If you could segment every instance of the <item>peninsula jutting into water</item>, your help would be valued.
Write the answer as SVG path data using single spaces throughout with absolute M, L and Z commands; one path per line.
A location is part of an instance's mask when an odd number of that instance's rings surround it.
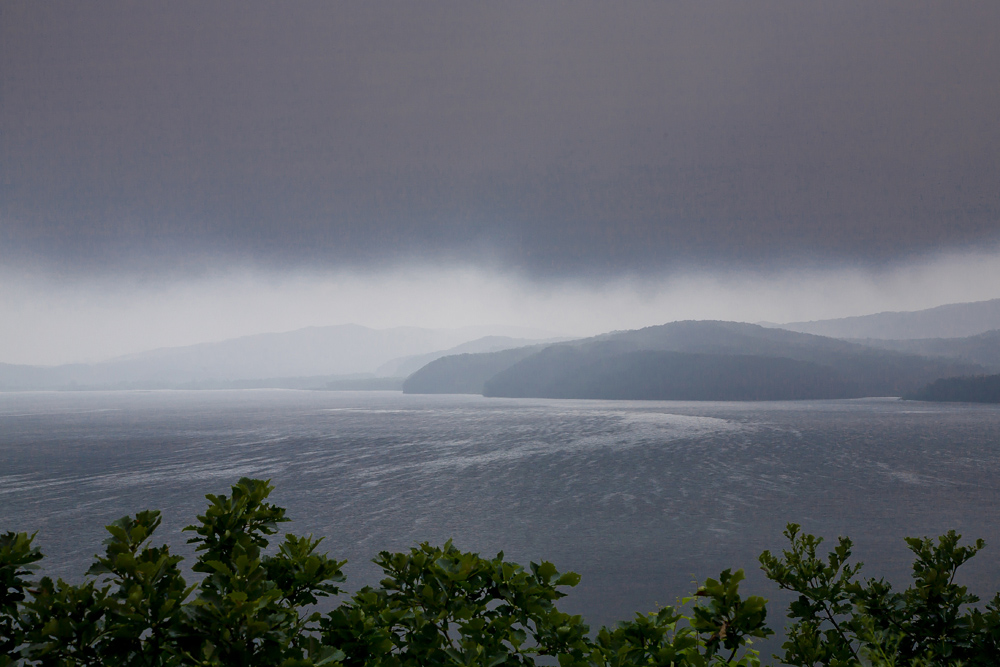
M 577 341 L 499 352 L 442 357 L 414 373 L 402 385 L 406 393 L 481 393 L 486 396 L 507 397 L 679 400 L 780 400 L 896 396 L 911 392 L 938 378 L 984 371 L 984 366 L 954 359 L 899 352 L 826 337 L 736 322 L 690 321 L 609 334 Z
M 357 326 L 318 327 L 152 351 L 97 363 L 46 367 L 0 364 L 0 390 L 217 389 L 275 388 L 345 390 L 403 390 L 409 393 L 473 393 L 496 397 L 527 397 L 666 400 L 794 400 L 915 395 L 924 387 L 942 378 L 1000 373 L 1000 318 L 996 300 L 904 313 L 891 313 L 808 324 L 813 328 L 867 333 L 870 337 L 841 339 L 768 326 L 722 321 L 684 321 L 578 339 L 511 327 L 433 330 L 408 327 L 380 330 Z M 934 338 L 933 334 L 957 329 L 976 332 L 963 338 Z M 907 338 L 873 338 L 879 333 Z M 519 337 L 496 333 L 521 333 Z

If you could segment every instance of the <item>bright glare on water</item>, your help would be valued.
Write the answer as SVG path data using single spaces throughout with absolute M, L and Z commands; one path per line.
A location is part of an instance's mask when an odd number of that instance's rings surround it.
M 784 523 L 794 521 L 827 538 L 849 534 L 869 576 L 889 576 L 905 586 L 910 561 L 902 537 L 939 534 L 953 527 L 968 538 L 985 537 L 988 549 L 965 568 L 965 582 L 985 598 L 1000 588 L 1000 496 L 1000 407 L 911 403 L 891 399 L 766 403 L 623 402 L 487 399 L 476 396 L 409 396 L 391 392 L 313 392 L 261 390 L 221 392 L 0 393 L 0 530 L 37 530 L 48 574 L 79 580 L 102 541 L 104 523 L 148 507 L 165 512 L 160 538 L 189 555 L 181 529 L 203 510 L 205 493 L 224 493 L 240 476 L 271 477 L 277 488 L 272 500 L 290 509 L 287 530 L 325 536 L 330 555 L 349 559 L 348 580 L 353 588 L 379 579 L 369 561 L 380 549 L 401 550 L 421 541 L 440 543 L 452 537 L 459 547 L 491 555 L 500 550 L 517 562 L 545 559 L 584 577 L 561 606 L 599 625 L 676 601 L 699 581 L 728 567 L 747 569 L 750 591 L 781 598 L 757 570 L 756 556 L 764 549 L 780 550 Z

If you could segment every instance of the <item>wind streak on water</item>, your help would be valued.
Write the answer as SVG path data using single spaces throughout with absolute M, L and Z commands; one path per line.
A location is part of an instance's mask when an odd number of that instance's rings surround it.
M 327 536 L 326 549 L 349 560 L 348 578 L 356 587 L 379 578 L 368 561 L 380 549 L 404 549 L 420 541 L 455 540 L 460 547 L 490 553 L 503 549 L 515 561 L 547 559 L 584 575 L 583 583 L 566 601 L 566 609 L 584 612 L 592 623 L 606 623 L 661 603 L 672 603 L 697 581 L 728 567 L 747 567 L 751 588 L 774 598 L 775 591 L 754 571 L 758 552 L 782 547 L 781 528 L 790 520 L 831 538 L 844 533 L 854 537 L 870 574 L 906 578 L 907 555 L 902 536 L 935 534 L 954 528 L 995 545 L 970 565 L 968 579 L 983 593 L 1000 588 L 997 529 L 1000 411 L 990 406 L 933 406 L 882 400 L 752 404 L 511 400 L 464 396 L 406 396 L 396 393 L 267 391 L 229 392 L 34 393 L 0 395 L 0 530 L 38 530 L 49 573 L 77 579 L 99 548 L 104 523 L 147 507 L 164 509 L 162 538 L 189 555 L 181 529 L 205 508 L 204 493 L 224 493 L 239 476 L 271 477 L 277 486 L 275 501 L 289 508 L 289 531 Z

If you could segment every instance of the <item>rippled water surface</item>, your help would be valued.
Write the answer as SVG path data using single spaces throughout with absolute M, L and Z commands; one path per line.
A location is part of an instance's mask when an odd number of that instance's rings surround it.
M 459 547 L 491 554 L 499 550 L 518 561 L 545 559 L 583 574 L 583 581 L 562 606 L 603 624 L 675 599 L 725 567 L 746 567 L 753 591 L 779 597 L 755 570 L 758 552 L 782 547 L 781 529 L 791 520 L 822 536 L 851 535 L 868 573 L 905 579 L 909 561 L 902 536 L 939 534 L 950 528 L 988 541 L 987 551 L 968 566 L 964 579 L 982 594 L 1000 589 L 1000 495 L 1000 407 L 924 404 L 886 399 L 776 403 L 619 402 L 487 399 L 476 396 L 410 396 L 389 392 L 311 392 L 260 390 L 223 392 L 0 393 L 0 530 L 38 530 L 49 573 L 77 580 L 101 545 L 104 523 L 143 508 L 160 508 L 166 516 L 160 537 L 187 553 L 181 529 L 204 508 L 204 493 L 223 493 L 241 476 L 269 477 L 277 484 L 274 500 L 290 509 L 289 531 L 328 536 L 324 545 L 333 555 L 350 560 L 346 573 L 355 587 L 378 579 L 368 561 L 377 551 L 454 538 Z

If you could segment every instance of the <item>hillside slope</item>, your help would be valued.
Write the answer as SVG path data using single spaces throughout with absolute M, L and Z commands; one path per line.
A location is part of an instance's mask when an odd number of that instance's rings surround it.
M 902 339 L 955 338 L 973 336 L 992 330 L 1000 329 L 1000 298 L 986 301 L 945 305 L 920 311 L 900 312 L 884 312 L 875 314 L 835 319 L 781 324 L 775 326 L 788 330 L 846 339 Z
M 403 382 L 403 392 L 414 394 L 483 394 L 485 382 L 501 371 L 514 365 L 539 350 L 538 345 L 489 353 L 451 355 L 437 359 L 416 371 Z
M 1000 375 L 957 377 L 939 379 L 912 393 L 904 395 L 904 399 L 921 401 L 942 402 L 1000 403 Z
M 500 372 L 484 384 L 485 396 L 644 400 L 790 400 L 858 397 L 861 393 L 858 387 L 833 370 L 813 363 L 773 357 L 652 351 L 629 352 L 593 360 L 578 350 L 559 346 L 549 348 L 535 356 Z
M 895 339 L 857 339 L 850 341 L 871 347 L 892 350 L 905 353 L 952 359 L 967 363 L 980 365 L 992 373 L 1000 372 L 1000 330 L 994 330 L 973 336 L 957 338 Z
M 486 353 L 525 347 L 545 343 L 563 342 L 566 338 L 542 340 L 504 336 L 487 336 L 455 346 L 449 349 L 402 357 L 390 360 L 376 369 L 376 375 L 382 377 L 407 377 L 433 361 L 442 357 L 463 354 Z
M 727 400 L 752 400 L 786 398 L 839 398 L 869 396 L 899 396 L 941 377 L 984 372 L 978 365 L 872 348 L 841 340 L 742 323 L 714 321 L 684 321 L 525 350 L 521 358 L 468 355 L 443 358 L 421 370 L 424 382 L 403 385 L 406 392 L 446 391 L 449 386 L 463 386 L 467 392 L 482 384 L 482 391 L 489 396 L 568 398 L 661 398 Z M 448 381 L 435 384 L 429 380 L 441 377 Z

